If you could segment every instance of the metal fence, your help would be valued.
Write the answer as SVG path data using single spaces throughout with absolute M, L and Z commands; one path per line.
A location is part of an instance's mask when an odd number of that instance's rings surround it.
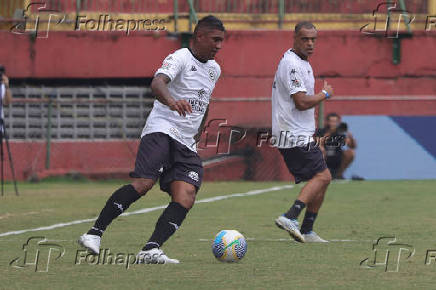
M 70 88 L 66 87 L 58 88 L 41 87 L 39 88 L 26 87 L 12 89 L 14 102 L 5 108 L 5 121 L 9 136 L 14 140 L 26 140 L 24 141 L 51 139 L 63 140 L 68 139 L 81 140 L 112 139 L 135 139 L 139 137 L 147 116 L 151 110 L 153 101 L 149 88 L 137 87 L 116 87 Z

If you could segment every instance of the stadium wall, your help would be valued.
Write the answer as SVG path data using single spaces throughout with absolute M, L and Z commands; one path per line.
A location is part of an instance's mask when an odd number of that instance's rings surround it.
M 436 96 L 436 60 L 430 52 L 436 45 L 436 36 L 434 32 L 416 31 L 413 38 L 401 39 L 401 62 L 398 66 L 392 63 L 392 39 L 370 37 L 355 31 L 320 31 L 317 50 L 311 61 L 317 81 L 317 91 L 325 79 L 332 84 L 339 99 L 326 102 L 325 112 L 335 111 L 346 116 L 372 115 L 389 116 L 431 116 L 436 114 L 436 103 L 434 99 L 421 97 Z M 16 78 L 73 78 L 77 79 L 151 77 L 166 55 L 180 47 L 180 38 L 162 33 L 133 33 L 127 36 L 122 33 L 112 33 L 50 32 L 48 39 L 35 39 L 28 35 L 15 35 L 8 32 L 0 32 L 0 62 L 6 66 L 12 81 Z M 226 36 L 226 42 L 217 59 L 222 67 L 222 75 L 213 96 L 210 118 L 227 119 L 229 124 L 246 128 L 266 128 L 270 126 L 271 112 L 270 98 L 272 81 L 278 61 L 285 50 L 291 46 L 292 33 L 284 31 L 229 31 Z M 68 170 L 87 171 L 94 174 L 110 170 L 124 172 L 133 166 L 137 141 L 120 142 L 116 141 L 54 142 L 52 154 L 51 170 Z M 16 170 L 20 179 L 28 177 L 30 172 L 51 173 L 44 170 L 43 157 L 45 153 L 44 143 L 13 142 L 11 146 L 16 162 Z M 226 164 L 212 163 L 207 167 L 206 174 L 207 179 L 229 179 L 242 177 L 240 167 L 247 171 L 247 162 L 241 156 Z M 259 180 L 264 178 L 283 179 L 290 178 L 281 164 L 277 174 L 267 174 L 249 173 L 250 178 Z M 272 151 L 261 156 L 263 161 L 277 164 L 280 160 Z M 404 178 L 400 174 L 394 175 L 385 178 Z M 435 130 L 423 123 L 429 133 Z M 414 136 L 405 134 L 412 140 L 417 140 Z M 366 161 L 371 155 L 362 154 Z M 28 146 L 36 146 L 29 153 Z M 386 97 L 401 97 L 392 100 Z M 354 133 L 353 122 L 349 122 Z M 132 149 L 126 152 L 126 146 Z M 377 175 L 382 178 L 386 175 Z

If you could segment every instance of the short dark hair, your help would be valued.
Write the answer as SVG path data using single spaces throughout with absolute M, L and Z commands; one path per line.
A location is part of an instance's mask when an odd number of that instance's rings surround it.
M 332 117 L 335 117 L 340 118 L 340 117 L 337 113 L 333 112 L 331 113 L 329 113 L 326 117 L 325 119 L 328 120 Z
M 308 21 L 303 21 L 301 22 L 300 22 L 295 25 L 295 29 L 294 30 L 296 34 L 303 28 L 310 29 L 316 29 L 316 28 L 313 23 L 312 23 Z
M 216 17 L 212 15 L 208 15 L 199 20 L 194 30 L 194 35 L 196 35 L 200 29 L 214 29 L 225 32 L 225 30 L 224 26 L 221 20 Z

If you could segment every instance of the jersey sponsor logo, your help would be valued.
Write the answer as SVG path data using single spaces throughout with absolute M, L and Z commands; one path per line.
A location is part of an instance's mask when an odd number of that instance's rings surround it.
M 203 113 L 203 115 L 206 111 L 207 105 L 207 103 L 197 99 L 189 99 L 188 101 L 190 104 L 192 108 L 193 112 Z
M 199 181 L 199 177 L 198 173 L 194 171 L 190 171 L 188 174 L 188 177 L 197 182 Z

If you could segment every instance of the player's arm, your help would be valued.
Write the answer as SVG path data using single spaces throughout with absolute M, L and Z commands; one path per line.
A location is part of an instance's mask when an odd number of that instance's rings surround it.
M 5 86 L 5 96 L 3 100 L 3 105 L 5 105 L 5 106 L 10 104 L 12 100 L 12 96 L 11 91 L 9 87 L 9 80 L 7 76 L 5 75 L 3 75 L 3 83 Z
M 291 95 L 294 101 L 296 108 L 301 111 L 307 110 L 317 105 L 324 100 L 333 96 L 333 90 L 331 86 L 325 81 L 324 80 L 324 85 L 323 90 L 319 93 L 315 95 L 309 95 L 305 93 L 307 92 L 298 92 L 294 94 Z
M 204 129 L 204 126 L 207 120 L 209 111 L 209 106 L 208 106 L 204 115 L 201 123 L 199 127 L 198 132 L 194 137 L 195 142 L 198 143 L 200 140 L 202 133 Z
M 163 104 L 168 106 L 172 111 L 176 111 L 182 116 L 186 116 L 186 113 L 192 113 L 192 109 L 190 104 L 185 100 L 180 100 L 176 101 L 171 95 L 168 89 L 167 84 L 171 81 L 169 77 L 165 74 L 159 73 L 154 78 L 151 84 L 152 93 L 155 95 L 159 102 Z

